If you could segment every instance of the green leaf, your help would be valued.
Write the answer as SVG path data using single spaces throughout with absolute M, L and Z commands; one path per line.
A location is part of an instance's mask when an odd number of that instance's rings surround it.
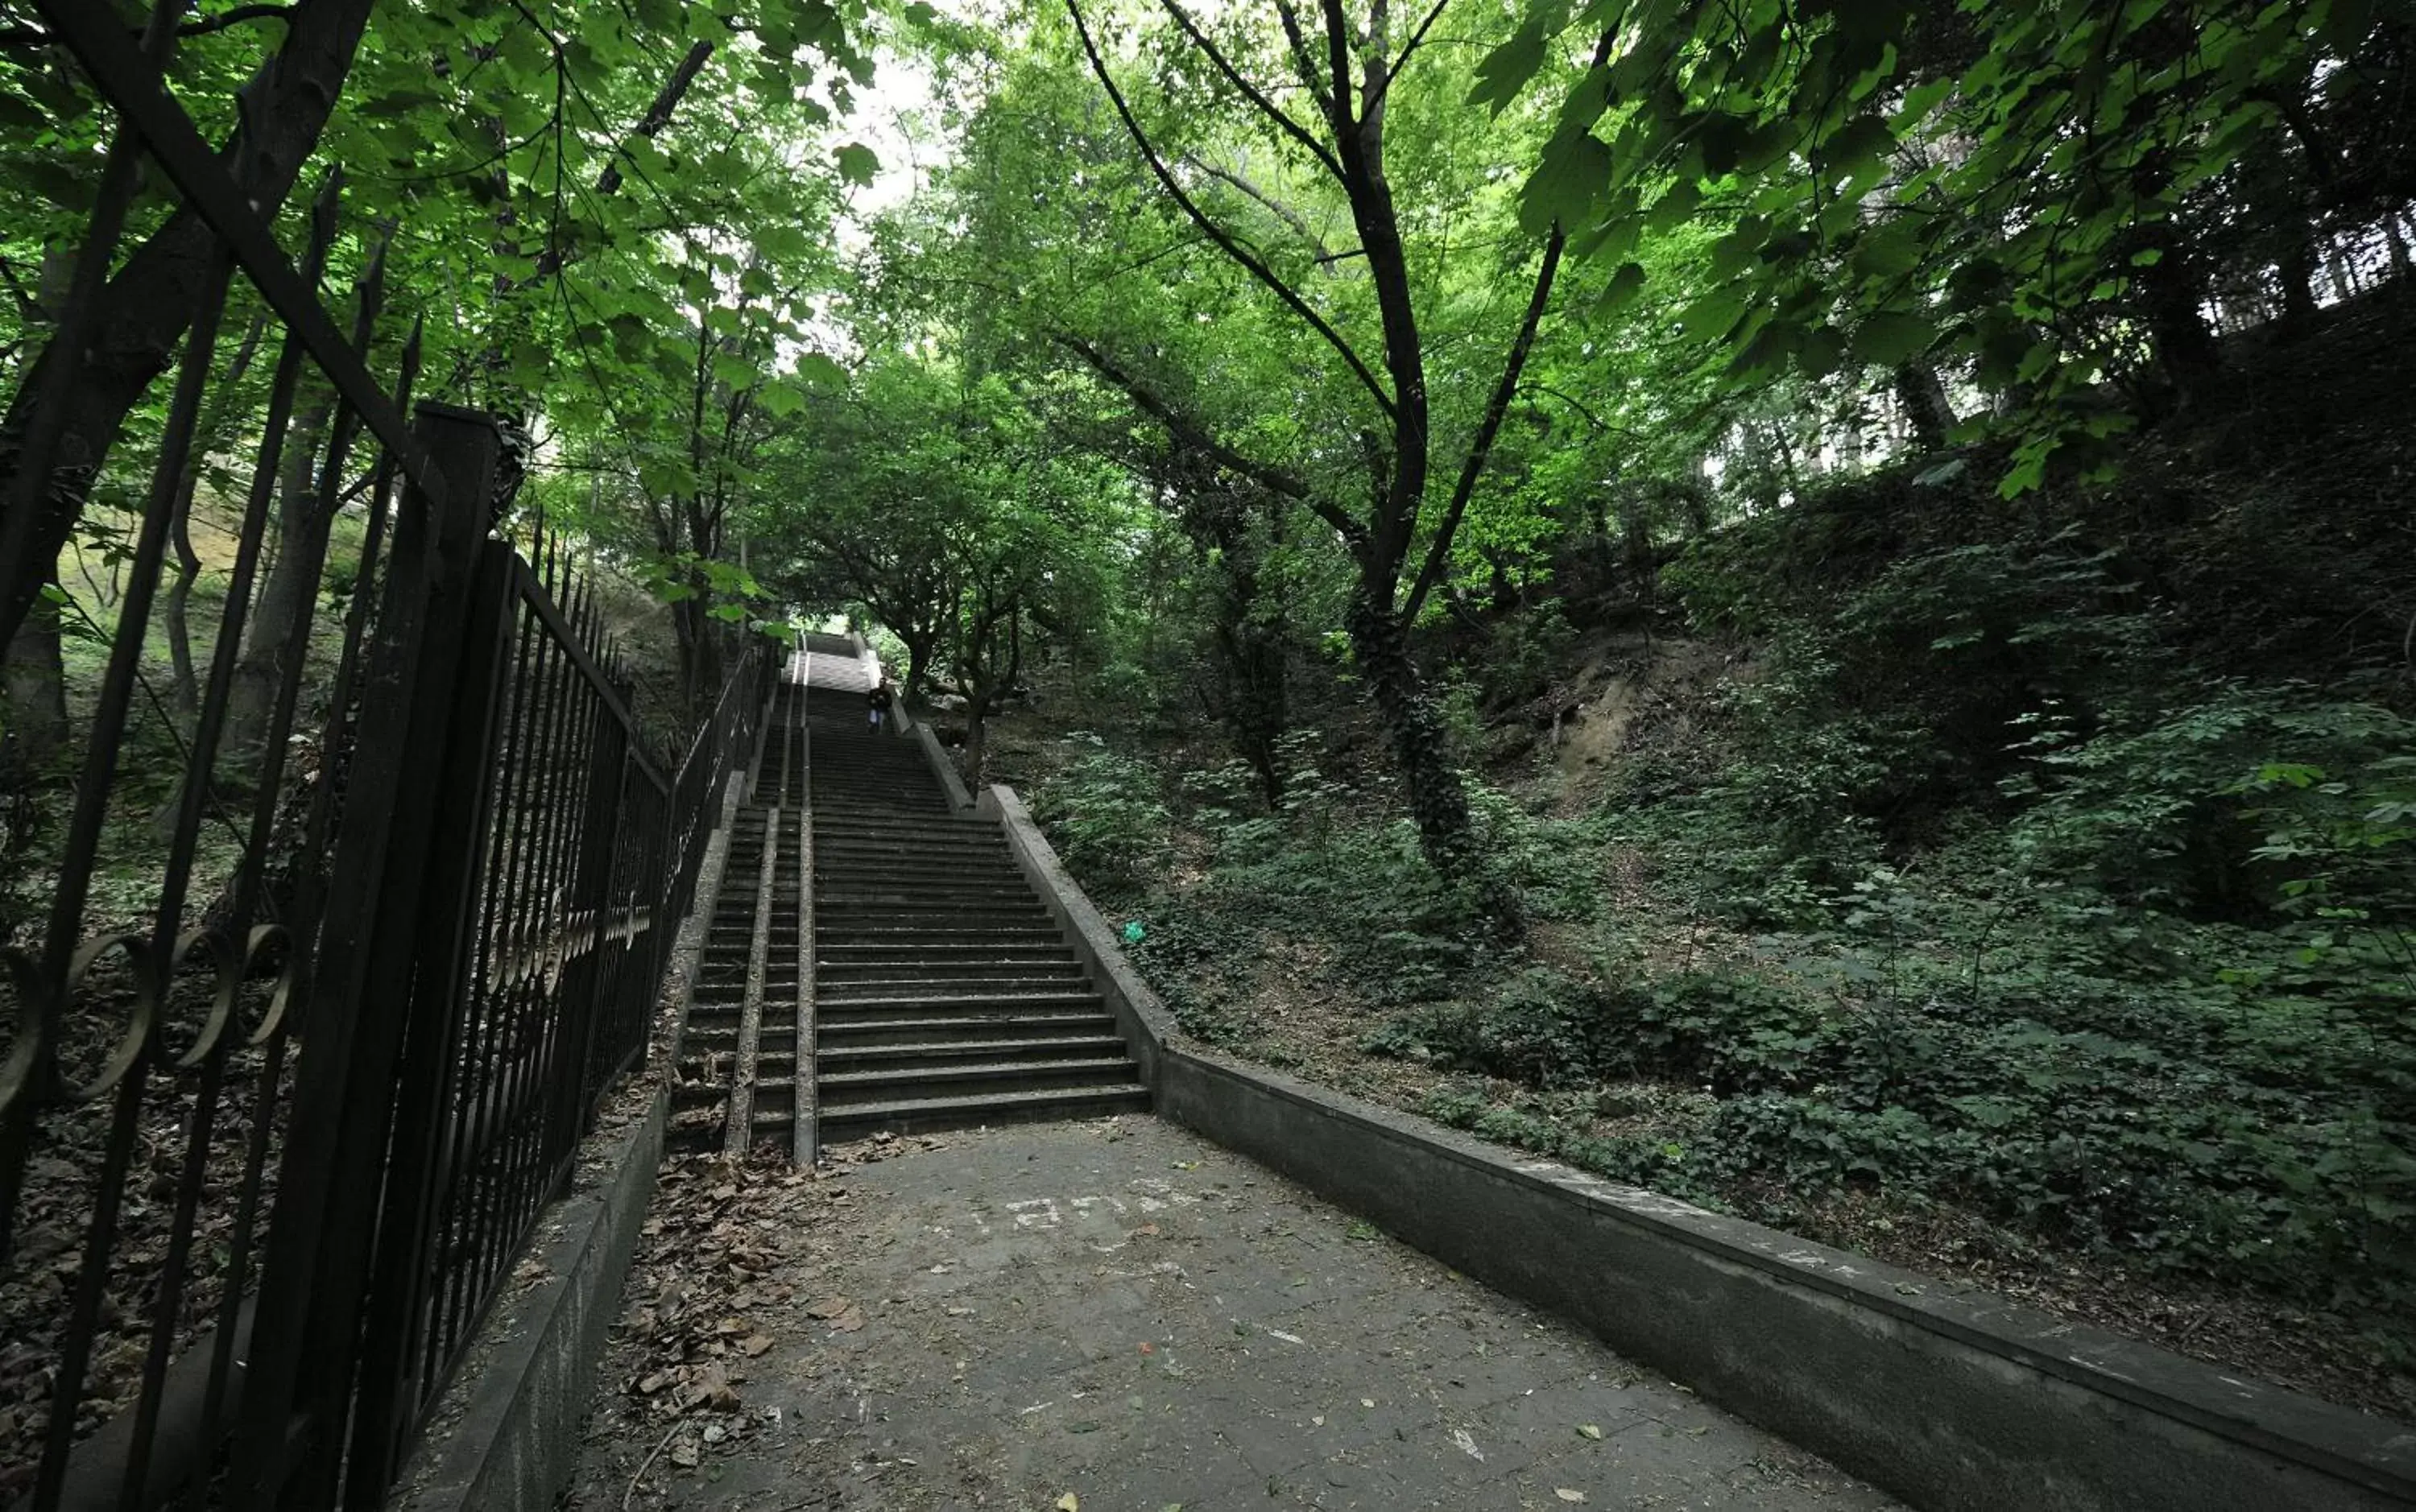
M 1911 270 L 1919 262 L 1923 251 L 1920 222 L 1907 217 L 1898 217 L 1877 227 L 1860 240 L 1848 259 L 1855 273 L 1866 281 L 1877 282 L 1896 278 Z
M 1757 216 L 1739 223 L 1734 230 L 1712 246 L 1710 260 L 1711 272 L 1715 278 L 1726 279 L 1744 272 L 1753 262 L 1768 238 L 1769 224 Z
M 1894 367 L 1926 350 L 1938 338 L 1937 327 L 1924 316 L 1901 312 L 1881 311 L 1866 316 L 1854 332 L 1849 345 L 1854 359 L 1872 366 Z
M 1614 165 L 1609 148 L 1589 132 L 1577 132 L 1556 137 L 1547 147 L 1540 163 L 1520 192 L 1518 210 L 1519 223 L 1530 234 L 1544 235 L 1557 220 L 1565 225 L 1579 223 L 1612 175 Z
M 1802 328 L 1788 321 L 1765 321 L 1730 360 L 1729 370 L 1732 377 L 1744 378 L 1772 374 L 1780 369 L 1798 348 L 1803 336 Z
M 1885 117 L 1875 113 L 1856 117 L 1829 136 L 1820 148 L 1823 170 L 1833 177 L 1850 172 L 1871 160 L 1883 158 L 1896 145 L 1895 133 Z
M 835 155 L 838 171 L 843 182 L 857 186 L 870 186 L 879 171 L 880 163 L 875 152 L 860 143 L 848 143 L 838 148 Z
M 1592 314 L 1598 318 L 1611 314 L 1632 302 L 1647 282 L 1646 271 L 1638 262 L 1630 261 L 1623 263 L 1616 270 L 1593 307 Z
M 761 375 L 756 364 L 745 358 L 727 352 L 717 354 L 712 361 L 712 371 L 717 382 L 734 391 L 742 392 L 756 386 Z
M 1496 116 L 1515 101 L 1542 65 L 1548 52 L 1544 17 L 1533 18 L 1508 39 L 1480 60 L 1475 70 L 1477 82 L 1466 99 L 1472 105 L 1488 105 Z
M 440 102 L 440 97 L 425 90 L 399 90 L 380 96 L 356 108 L 357 114 L 379 119 L 394 119 Z
M 551 351 L 547 344 L 534 340 L 526 340 L 516 344 L 512 351 L 509 365 L 510 375 L 514 383 L 533 389 L 541 388 L 551 366 Z
M 1796 366 L 1805 376 L 1816 380 L 1826 377 L 1836 370 L 1842 359 L 1845 344 L 1844 337 L 1834 327 L 1823 325 L 1805 331 L 1796 352 Z
M 1721 286 L 1701 296 L 1681 315 L 1680 323 L 1685 335 L 1695 340 L 1714 341 L 1725 338 L 1737 324 L 1744 312 L 1744 303 L 1741 292 L 1733 286 Z
M 827 355 L 818 352 L 806 352 L 799 355 L 795 369 L 797 380 L 810 387 L 826 388 L 844 388 L 848 382 L 848 373 L 840 364 Z

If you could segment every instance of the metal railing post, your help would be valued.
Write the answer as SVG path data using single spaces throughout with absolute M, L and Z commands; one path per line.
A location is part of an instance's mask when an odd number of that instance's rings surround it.
M 264 1265 L 242 1413 L 229 1482 L 234 1505 L 323 1508 L 333 1505 L 356 1352 L 354 1342 L 370 1268 L 371 1233 L 402 1042 L 404 992 L 416 942 L 418 909 L 436 814 L 445 796 L 440 782 L 471 590 L 500 443 L 492 420 L 474 412 L 423 402 L 412 428 L 445 486 L 442 508 L 416 486 L 398 520 L 391 574 L 363 695 L 364 715 L 303 1020 L 292 1127 L 312 1133 L 286 1145 Z

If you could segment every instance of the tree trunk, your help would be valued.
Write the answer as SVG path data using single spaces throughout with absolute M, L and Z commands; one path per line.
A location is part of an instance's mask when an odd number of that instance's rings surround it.
M 1213 713 L 1225 725 L 1236 751 L 1254 771 L 1271 809 L 1280 802 L 1285 782 L 1276 755 L 1277 743 L 1288 728 L 1288 650 L 1285 628 L 1261 619 L 1261 574 L 1265 552 L 1247 512 L 1225 499 L 1214 502 L 1189 525 L 1196 538 L 1215 549 L 1218 584 L 1210 635 L 1216 652 L 1216 673 Z M 1281 544 L 1281 502 L 1268 500 L 1266 511 L 1269 543 Z
M 2317 265 L 2317 257 L 2308 236 L 2295 237 L 2277 269 L 2283 302 L 2281 335 L 2293 340 L 2305 332 L 2317 318 L 2318 307 L 2313 282 Z
M 1915 360 L 1898 367 L 1895 376 L 1895 394 L 1910 422 L 1918 452 L 1930 453 L 1944 449 L 1956 420 L 1943 384 L 1934 367 Z
M 19 446 L 53 369 L 66 362 L 75 369 L 50 477 L 33 499 L 23 560 L 0 566 L 0 643 L 9 640 L 39 595 L 42 564 L 55 560 L 128 412 L 161 371 L 197 314 L 216 238 L 190 205 L 182 205 L 125 260 L 105 286 L 83 352 L 70 354 L 48 346 L 24 374 L 0 425 L 0 507 L 14 511 Z M 273 217 L 285 201 L 340 94 L 374 0 L 298 0 L 286 15 L 285 43 L 243 89 L 242 126 L 219 158 L 264 217 Z M 21 522 L 7 517 L 0 531 L 14 531 Z
M 2134 250 L 2156 250 L 2162 257 L 2138 273 L 2139 302 L 2155 348 L 2158 364 L 2184 405 L 2205 397 L 2221 370 L 2220 349 L 2204 318 L 2205 289 L 2199 269 L 2185 244 L 2169 224 L 2157 224 L 2134 240 Z
M 694 582 L 695 595 L 672 606 L 683 703 L 693 722 L 710 714 L 710 700 L 716 696 L 720 686 L 718 644 L 713 633 L 716 622 L 709 614 L 710 602 L 704 583 Z
M 1426 860 L 1448 884 L 1472 890 L 1480 911 L 1503 941 L 1515 940 L 1524 933 L 1523 912 L 1514 892 L 1493 873 L 1477 846 L 1464 785 L 1451 760 L 1441 718 L 1410 653 L 1407 629 L 1397 614 L 1378 606 L 1362 587 L 1354 595 L 1347 621 L 1360 672 L 1367 680 L 1404 785 Z
M 71 734 L 66 700 L 60 605 L 40 596 L 26 616 L 17 636 L 8 642 L 0 684 L 0 735 L 13 749 L 13 767 L 38 786 L 60 774 L 55 768 L 68 750 Z M 44 581 L 56 581 L 56 557 L 53 557 Z
M 263 745 L 288 667 L 308 653 L 307 636 L 332 520 L 323 515 L 316 469 L 333 406 L 332 395 L 323 391 L 300 414 L 288 430 L 279 491 L 276 557 L 252 606 L 245 647 L 231 686 L 221 746 L 238 771 L 248 774 L 258 770 Z

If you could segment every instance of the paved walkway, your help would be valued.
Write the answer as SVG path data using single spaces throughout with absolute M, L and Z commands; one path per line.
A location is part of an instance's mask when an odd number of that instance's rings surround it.
M 895 1141 L 838 1151 L 844 1174 L 813 1179 L 771 1163 L 735 1170 L 697 1160 L 671 1168 L 599 1390 L 570 1506 L 773 1509 L 1078 1508 L 1082 1512 L 1217 1512 L 1231 1508 L 1880 1508 L 1888 1499 L 1613 1355 L 1589 1337 L 1461 1278 L 1239 1158 L 1146 1115 Z

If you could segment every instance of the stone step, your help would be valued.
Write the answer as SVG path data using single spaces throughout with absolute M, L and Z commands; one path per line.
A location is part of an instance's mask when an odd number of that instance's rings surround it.
M 989 1061 L 923 1067 L 883 1067 L 820 1073 L 816 1083 L 824 1094 L 843 1099 L 849 1094 L 926 1082 L 977 1083 L 991 1080 L 1011 1083 L 1037 1080 L 1072 1082 L 1129 1072 L 1133 1064 L 1127 1055 L 1115 1054 L 1032 1060 Z
M 996 1040 L 1045 1040 L 1085 1033 L 1112 1038 L 1113 1020 L 1096 1004 L 1055 1012 L 1029 1010 L 1010 1013 L 968 1011 L 955 1013 L 895 1012 L 861 1017 L 819 1016 L 817 1024 L 818 1054 L 826 1055 L 849 1048 L 916 1043 L 937 1036 L 967 1034 Z
M 817 992 L 817 1015 L 823 1026 L 868 1018 L 902 1014 L 918 1016 L 983 1012 L 1045 1012 L 1064 1010 L 1104 1011 L 1102 996 L 1090 990 L 959 991 L 960 983 L 906 983 L 895 992 L 873 993 L 857 990 L 841 996 Z
M 979 906 L 968 906 L 957 899 L 936 898 L 912 903 L 879 903 L 827 892 L 817 900 L 814 911 L 818 928 L 829 922 L 886 927 L 924 927 L 935 923 L 959 922 L 966 928 L 1012 927 L 1050 927 L 1050 916 L 1039 903 L 991 903 Z
M 1083 980 L 1083 970 L 1068 951 L 1058 957 L 978 958 L 957 961 L 933 962 L 915 959 L 898 960 L 818 957 L 816 966 L 817 983 L 835 988 L 865 985 L 875 981 L 904 981 L 924 983 L 955 983 L 973 981 Z
M 815 996 L 818 1009 L 837 1011 L 874 1006 L 889 1008 L 942 1003 L 967 1007 L 977 1003 L 1034 1005 L 1044 999 L 1056 1006 L 1069 999 L 1095 1002 L 1102 1000 L 1084 976 L 1069 972 L 1049 976 L 994 976 L 980 978 L 883 978 L 838 981 L 818 979 Z
M 816 953 L 818 963 L 840 965 L 883 962 L 949 966 L 963 965 L 1030 965 L 1074 961 L 1073 949 L 1047 936 L 1016 943 L 853 940 L 817 933 Z
M 884 907 L 944 906 L 971 913 L 994 909 L 1002 906 L 1017 906 L 1033 900 L 1029 887 L 1009 888 L 984 884 L 956 890 L 934 884 L 911 885 L 888 881 L 878 887 L 866 887 L 853 896 L 855 904 Z
M 1133 1080 L 1085 1086 L 1033 1089 L 1011 1093 L 901 1097 L 817 1109 L 821 1140 L 826 1144 L 864 1137 L 878 1131 L 907 1133 L 1031 1120 L 1099 1115 L 1117 1112 L 1147 1110 L 1150 1101 L 1148 1087 Z
M 886 903 L 826 891 L 816 900 L 814 913 L 819 927 L 822 921 L 876 923 L 914 928 L 937 922 L 961 921 L 964 927 L 1020 926 L 1046 927 L 1051 917 L 1036 900 L 994 899 L 976 905 L 959 899 L 940 897 Z
M 1028 894 L 1031 887 L 1021 874 L 1007 866 L 980 863 L 939 864 L 924 867 L 895 865 L 872 867 L 840 865 L 817 867 L 814 884 L 818 894 L 876 892 L 884 890 L 919 890 L 952 887 L 976 891 L 1020 891 Z
M 1004 1063 L 1037 1058 L 1055 1062 L 1088 1058 L 1125 1059 L 1122 1040 L 1112 1033 L 1098 1034 L 926 1040 L 820 1046 L 816 1062 L 825 1079 L 836 1070 L 877 1066 L 889 1061 L 949 1061 L 987 1058 Z
M 1002 839 L 994 836 L 966 836 L 944 831 L 933 832 L 875 828 L 838 830 L 816 827 L 815 846 L 818 853 L 826 851 L 838 854 L 906 854 L 949 856 L 966 855 L 1012 857 Z
M 885 866 L 877 869 L 865 867 L 817 868 L 815 889 L 817 897 L 845 898 L 885 890 L 924 891 L 959 881 L 974 891 L 1014 891 L 1031 897 L 1031 886 L 1020 872 L 1011 867 L 976 863 L 961 865 L 938 864 L 927 867 Z
M 868 881 L 891 878 L 917 880 L 963 876 L 990 881 L 1024 880 L 1012 857 L 989 852 L 938 853 L 934 852 L 833 853 L 817 850 L 814 869 L 815 884 L 826 891 L 832 879 L 860 878 Z
M 684 1053 L 690 1048 L 700 1052 L 734 1050 L 740 1029 L 735 1016 L 689 1025 L 684 1037 Z M 792 1047 L 795 1033 L 793 1000 L 782 1012 L 767 1011 L 759 1029 L 759 1042 L 765 1047 L 778 1047 L 784 1054 Z
M 1059 944 L 1062 936 L 1044 921 L 999 925 L 971 925 L 941 916 L 919 925 L 870 925 L 853 921 L 814 921 L 814 944 L 892 944 L 904 950 L 918 950 L 922 947 L 993 947 L 997 950 L 1013 950 L 1032 944 Z
M 853 867 L 942 867 L 971 866 L 988 869 L 1018 870 L 1016 859 L 1004 846 L 993 846 L 948 844 L 928 845 L 909 843 L 835 846 L 817 841 L 814 857 L 818 869 L 828 869 L 834 862 Z

